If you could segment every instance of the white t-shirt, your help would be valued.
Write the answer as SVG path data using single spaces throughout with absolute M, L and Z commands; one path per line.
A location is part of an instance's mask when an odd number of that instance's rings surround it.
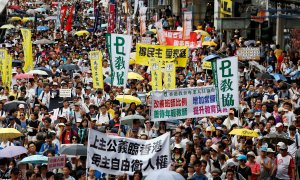
M 47 93 L 44 91 L 42 91 L 39 97 L 39 98 L 43 104 L 45 104 L 48 109 L 50 105 L 51 94 L 50 91 Z

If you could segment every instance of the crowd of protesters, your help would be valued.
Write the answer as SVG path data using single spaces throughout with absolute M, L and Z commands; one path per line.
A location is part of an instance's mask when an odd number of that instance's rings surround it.
M 101 50 L 103 54 L 103 74 L 105 79 L 111 75 L 108 54 L 105 42 L 106 28 L 102 28 L 88 35 L 78 36 L 73 34 L 79 30 L 93 28 L 93 20 L 86 15 L 87 10 L 93 7 L 92 3 L 76 3 L 76 17 L 71 31 L 55 30 L 55 20 L 45 20 L 46 15 L 50 16 L 57 12 L 51 1 L 47 1 L 49 7 L 44 16 L 39 16 L 36 22 L 32 21 L 25 22 L 19 21 L 9 22 L 17 28 L 6 30 L 1 46 L 8 49 L 14 60 L 24 61 L 24 57 L 20 27 L 26 27 L 32 29 L 32 41 L 45 38 L 55 41 L 55 44 L 39 45 L 33 44 L 34 66 L 48 69 L 52 74 L 47 76 L 36 75 L 32 78 L 19 80 L 13 78 L 18 74 L 24 73 L 21 66 L 14 67 L 11 87 L 5 87 L 0 84 L 0 128 L 15 128 L 24 134 L 21 138 L 1 140 L 0 147 L 4 149 L 9 146 L 23 146 L 28 149 L 28 153 L 14 158 L 0 158 L 0 179 L 64 179 L 68 180 L 77 179 L 134 179 L 143 179 L 143 172 L 136 171 L 133 176 L 118 176 L 106 175 L 91 168 L 86 170 L 86 156 L 68 157 L 68 161 L 63 169 L 48 171 L 46 165 L 19 164 L 19 161 L 28 156 L 39 154 L 50 157 L 59 155 L 61 144 L 87 144 L 89 127 L 107 133 L 113 133 L 123 136 L 145 140 L 157 137 L 167 132 L 171 132 L 171 151 L 172 163 L 170 169 L 179 173 L 186 179 L 203 180 L 207 179 L 248 180 L 270 179 L 287 180 L 295 180 L 299 174 L 300 164 L 299 155 L 300 139 L 298 131 L 300 124 L 300 74 L 300 61 L 299 52 L 290 49 L 282 50 L 279 45 L 269 44 L 263 44 L 258 41 L 247 46 L 261 47 L 261 59 L 258 63 L 267 69 L 267 73 L 278 73 L 283 75 L 287 80 L 267 79 L 263 76 L 258 76 L 261 71 L 245 62 L 239 63 L 240 104 L 238 108 L 230 110 L 227 116 L 182 119 L 170 122 L 153 122 L 149 115 L 151 104 L 150 86 L 151 76 L 149 67 L 131 63 L 129 69 L 143 76 L 144 80 L 128 80 L 126 89 L 112 86 L 106 81 L 104 89 L 94 89 L 88 54 L 92 50 Z M 202 68 L 201 60 L 211 54 L 218 54 L 224 56 L 235 56 L 238 47 L 244 47 L 247 40 L 239 35 L 237 30 L 230 42 L 224 42 L 216 47 L 204 47 L 191 50 L 186 68 L 176 68 L 176 82 L 177 88 L 186 88 L 213 85 L 214 81 L 211 71 Z M 123 104 L 114 98 L 121 94 L 128 94 L 138 97 L 147 96 L 141 105 L 131 104 Z M 263 141 L 263 137 L 271 133 L 275 133 L 292 139 L 295 143 L 289 144 L 282 142 L 274 144 Z M 134 113 L 145 117 L 145 121 L 142 125 L 139 120 L 134 120 L 132 127 L 120 125 L 120 118 Z M 259 137 L 248 137 L 229 135 L 230 130 L 243 127 L 250 129 L 258 133 Z M 181 25 L 180 20 L 169 15 L 165 19 L 164 27 L 168 29 L 175 29 Z M 220 42 L 220 36 L 208 22 L 199 27 L 208 32 L 216 43 Z M 25 101 L 28 105 L 21 104 L 16 108 L 5 111 L 5 104 L 14 100 Z M 135 52 L 135 44 L 140 41 L 139 26 L 135 25 L 133 29 L 133 44 L 132 51 Z M 30 3 L 23 0 L 19 5 L 24 10 L 39 8 L 40 4 Z M 62 64 L 77 64 L 81 69 L 68 71 L 57 69 Z M 59 93 L 59 88 L 72 89 L 72 98 L 60 98 Z M 38 26 L 48 26 L 50 30 L 38 31 L 34 28 Z M 121 34 L 126 27 L 122 17 L 119 30 Z M 53 119 L 53 111 L 59 107 L 57 119 Z M 156 35 L 150 35 L 153 42 L 158 44 Z M 106 7 L 101 7 L 105 17 Z M 149 28 L 156 26 L 149 21 Z M 9 14 L 17 13 L 13 10 L 9 10 Z

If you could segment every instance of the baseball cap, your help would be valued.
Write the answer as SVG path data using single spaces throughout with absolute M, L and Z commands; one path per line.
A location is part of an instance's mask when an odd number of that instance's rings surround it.
M 204 83 L 204 81 L 200 79 L 198 81 L 197 79 L 197 84 L 200 83 Z
M 57 82 L 52 82 L 54 83 L 51 85 L 56 86 L 59 84 Z
M 230 161 L 227 165 L 229 166 L 227 167 L 235 167 L 237 165 L 235 163 L 231 162 Z
M 243 155 L 239 155 L 237 159 L 238 160 L 245 160 L 246 161 L 247 160 L 247 156 L 242 154 Z
M 217 152 L 218 152 L 218 146 L 214 144 L 211 146 L 211 150 L 212 149 Z
M 267 148 L 267 152 L 270 153 L 275 153 L 275 151 L 271 148 Z
M 280 149 L 287 149 L 287 145 L 286 147 L 285 143 L 282 142 L 279 146 Z
M 209 125 L 206 129 L 206 131 L 212 131 L 212 129 Z
M 262 151 L 267 152 L 268 148 L 264 146 L 263 145 L 260 149 L 260 151 Z
M 277 123 L 275 127 L 278 128 L 279 127 L 283 127 L 283 124 L 279 122 L 280 123 Z
M 255 153 L 251 151 L 247 153 L 247 156 L 251 156 L 256 157 L 256 155 L 254 154 Z
M 19 104 L 19 106 L 17 107 L 21 108 L 25 108 L 24 104 Z
M 261 113 L 259 112 L 255 112 L 255 116 L 261 116 Z

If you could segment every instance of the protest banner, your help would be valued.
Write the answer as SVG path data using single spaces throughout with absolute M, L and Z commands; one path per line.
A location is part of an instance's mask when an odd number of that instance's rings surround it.
M 5 59 L 4 60 L 2 63 L 2 82 L 5 87 L 10 87 L 12 80 L 12 56 L 8 54 L 7 50 L 6 53 L 4 52 Z
M 161 169 L 165 169 L 171 163 L 170 154 L 170 133 L 166 133 L 156 138 L 149 140 L 144 140 L 108 135 L 92 129 L 89 129 L 89 136 L 87 148 L 87 167 L 90 168 L 91 167 L 103 173 L 115 175 L 124 175 L 124 172 L 131 176 L 137 170 L 142 171 L 144 176 L 146 176 L 155 171 Z
M 152 98 L 151 119 L 154 121 L 164 121 L 178 119 L 194 118 L 199 117 L 224 115 L 228 114 L 228 109 L 226 108 L 219 109 L 217 105 L 216 98 L 216 90 L 214 86 L 207 86 L 203 87 L 185 88 L 180 88 L 172 90 L 156 91 L 152 91 Z
M 244 47 L 242 48 L 238 48 L 237 52 L 238 60 L 255 60 L 259 61 L 260 59 L 260 48 L 258 47 Z
M 107 44 L 110 55 L 110 62 L 112 74 L 111 78 L 112 82 L 112 86 L 116 86 L 120 87 L 121 86 L 125 87 L 127 81 L 127 77 L 129 65 L 129 63 L 131 48 L 132 39 L 130 35 L 114 34 L 108 34 L 107 37 Z
M 71 91 L 73 90 L 69 89 L 60 89 L 59 92 L 59 97 L 63 97 L 63 98 L 67 97 L 71 97 Z
M 141 35 L 145 34 L 147 29 L 146 24 L 146 17 L 147 7 L 140 7 L 139 11 L 140 19 L 140 33 Z
M 160 20 L 155 23 L 155 24 L 157 32 L 157 37 L 160 45 L 166 45 L 165 31 L 164 31 L 162 23 L 162 20 Z
M 102 55 L 101 51 L 90 51 L 90 60 L 92 73 L 93 83 L 93 88 L 99 88 L 103 89 L 104 87 L 103 75 L 102 64 Z
M 111 4 L 113 3 L 109 4 L 109 10 L 108 23 L 107 32 L 109 33 L 113 33 L 115 28 L 115 4 Z
M 230 108 L 232 107 L 237 108 L 239 104 L 239 91 L 238 86 L 239 88 L 238 81 L 238 58 L 236 57 L 229 57 L 227 58 L 220 59 L 213 61 L 212 62 L 212 68 L 214 80 L 214 82 L 216 89 L 217 102 L 221 109 L 222 108 Z
M 184 17 L 183 26 L 183 39 L 189 39 L 190 37 L 190 32 L 192 32 L 192 12 L 190 11 L 185 11 L 183 17 Z
M 55 169 L 64 168 L 65 166 L 66 160 L 66 156 L 58 156 L 54 157 L 50 157 L 48 158 L 48 162 L 47 166 L 48 166 L 47 170 L 50 171 L 54 170 Z
M 151 37 L 141 37 L 141 43 L 144 44 L 151 44 L 151 39 L 152 41 Z
M 0 73 L 2 73 L 2 68 L 3 64 L 6 59 L 7 54 L 7 50 L 2 48 L 0 50 Z
M 162 67 L 165 67 L 165 63 L 167 62 L 174 61 L 176 65 L 176 67 L 185 67 L 187 62 L 188 54 L 188 47 L 184 46 L 173 46 L 155 45 L 141 44 L 137 44 L 136 47 L 136 64 L 145 65 L 145 66 L 149 66 L 149 60 L 155 58 L 161 62 Z
M 156 59 L 151 59 L 150 62 L 151 77 L 152 83 L 152 90 L 162 90 L 162 76 L 161 63 Z
M 27 72 L 33 69 L 33 64 L 32 47 L 32 42 L 31 38 L 32 36 L 31 31 L 30 29 L 22 28 L 21 27 L 21 31 L 23 39 L 23 45 L 24 57 L 25 63 L 23 69 L 26 73 Z
M 170 38 L 174 38 L 177 39 L 175 38 L 183 39 L 183 35 L 182 31 L 166 30 L 168 31 L 164 31 L 165 33 L 165 37 Z
M 211 70 L 212 69 L 211 64 L 212 63 L 208 61 L 204 61 L 202 64 L 202 69 L 206 69 Z
M 170 63 L 166 63 L 165 67 L 164 76 L 164 85 L 165 89 L 169 90 L 170 89 L 175 89 L 176 87 L 176 67 L 174 63 L 172 62 Z

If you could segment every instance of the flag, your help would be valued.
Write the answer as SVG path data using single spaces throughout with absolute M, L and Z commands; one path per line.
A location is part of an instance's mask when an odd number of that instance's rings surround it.
M 64 26 L 64 20 L 67 12 L 68 6 L 64 5 L 60 7 L 62 8 L 61 9 L 60 13 L 62 13 L 61 18 L 61 30 Z
M 169 62 L 165 64 L 164 79 L 164 88 L 168 90 L 173 89 L 177 88 L 176 87 L 176 66 L 174 62 Z
M 73 17 L 74 5 L 70 7 L 72 8 L 69 10 L 69 15 L 67 20 L 67 24 L 66 25 L 65 30 L 69 32 L 70 30 L 71 32 Z
M 4 66 L 4 64 L 6 60 L 8 54 L 7 50 L 3 48 L 4 49 L 0 49 L 0 72 L 2 75 L 2 82 L 4 83 L 3 79 L 4 73 L 4 72 L 6 69 Z
M 31 38 L 32 34 L 31 35 L 31 30 L 25 28 L 21 28 L 21 31 L 23 39 L 23 47 L 25 63 L 23 69 L 26 73 L 27 72 L 33 69 L 33 64 L 32 47 L 32 42 Z
M 160 61 L 156 59 L 151 59 L 149 63 L 150 63 L 151 77 L 151 82 L 152 90 L 160 90 L 164 89 L 162 87 L 162 76 L 161 65 Z

